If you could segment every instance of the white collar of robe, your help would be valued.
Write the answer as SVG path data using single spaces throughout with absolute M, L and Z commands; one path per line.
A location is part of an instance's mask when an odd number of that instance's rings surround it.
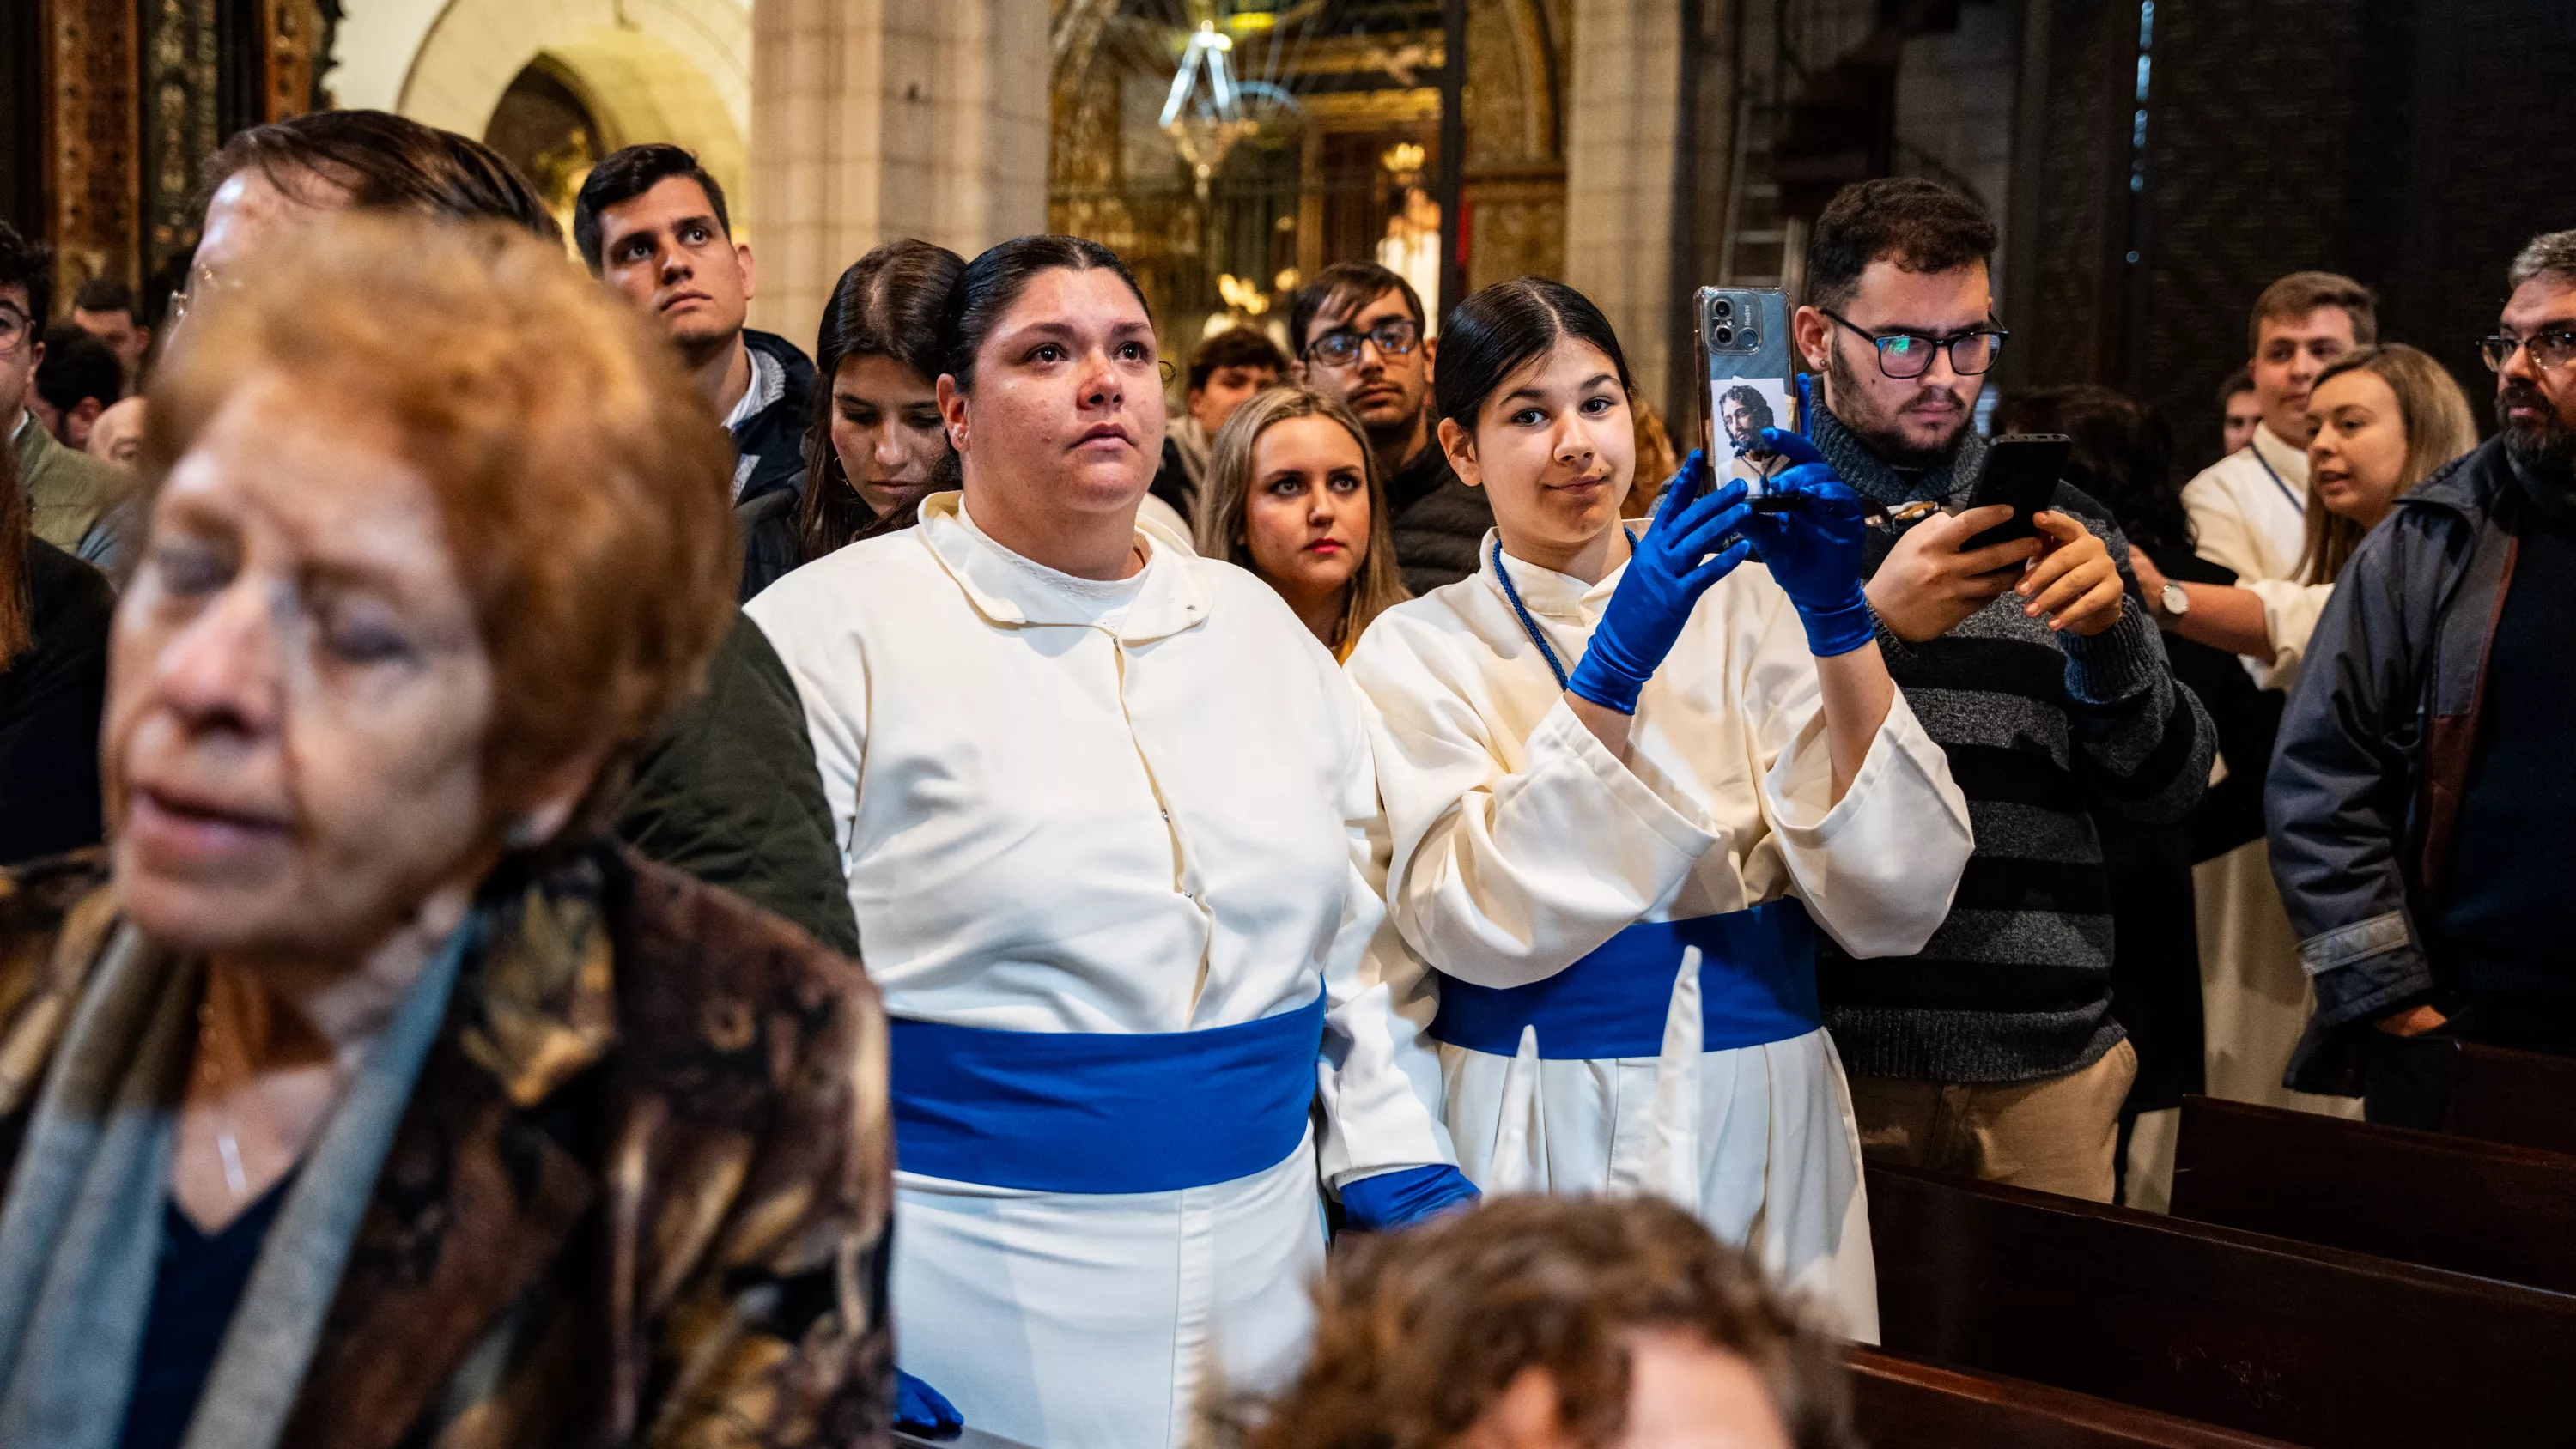
M 1093 612 L 1067 591 L 1053 587 L 1029 560 L 1019 559 L 970 529 L 959 517 L 962 494 L 951 490 L 924 499 L 916 533 L 980 614 L 995 624 L 1006 626 L 1097 626 Z M 1137 525 L 1156 557 L 1139 594 L 1127 610 L 1116 636 L 1125 644 L 1145 643 L 1197 627 L 1210 613 L 1213 591 L 1205 574 L 1211 566 L 1193 552 L 1188 542 L 1155 521 L 1140 518 Z
M 1587 622 L 1597 618 L 1624 572 L 1624 562 L 1595 585 L 1506 554 L 1501 557 L 1523 605 L 1534 613 L 1561 620 Z M 1498 598 L 1505 598 L 1500 581 L 1494 573 L 1498 530 L 1489 529 L 1479 546 L 1479 576 Z

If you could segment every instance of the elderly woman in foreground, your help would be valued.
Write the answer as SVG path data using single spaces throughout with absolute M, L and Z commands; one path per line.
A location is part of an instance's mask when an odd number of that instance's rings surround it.
M 883 1019 L 858 968 L 738 899 L 604 845 L 594 828 L 630 753 L 692 684 L 726 624 L 735 567 L 722 436 L 661 348 L 556 252 L 503 232 L 345 218 L 207 309 L 155 382 L 144 458 L 151 536 L 115 624 L 103 751 L 111 849 L 0 875 L 0 1441 L 61 1446 L 653 1443 L 881 1444 L 892 1375 L 881 1301 L 888 1188 Z

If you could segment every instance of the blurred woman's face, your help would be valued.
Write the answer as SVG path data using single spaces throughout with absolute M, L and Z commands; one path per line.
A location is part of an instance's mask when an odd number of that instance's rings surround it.
M 1056 268 L 1035 274 L 989 331 L 978 351 L 973 393 L 964 400 L 963 425 L 953 437 L 970 474 L 970 492 L 1005 497 L 1011 510 L 1027 518 L 1124 512 L 1131 518 L 1160 462 L 1167 410 L 1153 328 L 1144 308 L 1123 280 L 1112 270 Z
M 947 450 L 945 431 L 938 411 L 933 382 L 890 356 L 868 355 L 844 358 L 831 381 L 830 441 L 848 481 L 870 510 L 881 518 L 920 498 L 933 487 L 935 469 Z
M 478 877 L 492 854 L 481 770 L 495 687 L 472 601 L 452 559 L 432 490 L 397 450 L 391 427 L 356 408 L 323 406 L 309 387 L 270 374 L 241 385 L 175 466 L 157 498 L 144 557 L 115 617 L 104 744 L 115 874 L 122 908 L 161 944 L 235 958 L 335 959 L 367 950 L 401 925 L 434 890 Z
M 1245 532 L 1255 572 L 1291 598 L 1315 598 L 1344 589 L 1356 573 L 1368 546 L 1371 521 L 1365 456 L 1357 439 L 1330 418 L 1308 416 L 1287 418 L 1271 425 L 1254 441 L 1251 451 L 1252 474 L 1245 509 Z
M 2323 507 L 2368 527 L 2384 517 L 2401 491 L 2408 440 L 2397 399 L 2389 383 L 2367 368 L 2357 368 L 2319 383 L 2310 395 L 2307 419 L 2313 431 L 2310 447 L 2311 483 Z
M 1479 409 L 1470 449 L 1448 448 L 1460 479 L 1486 489 L 1506 547 L 1519 556 L 1535 557 L 1577 549 L 1616 524 L 1634 473 L 1634 433 L 1629 403 L 1612 360 L 1593 344 L 1565 337 L 1506 377 Z M 1443 422 L 1443 443 L 1448 447 L 1456 426 Z
M 1629 1341 L 1630 1386 L 1624 1427 L 1613 1449 L 1790 1449 L 1790 1436 L 1758 1373 L 1742 1355 L 1712 1346 L 1694 1334 L 1669 1330 L 1640 1330 Z M 1577 1442 L 1563 1424 L 1554 1377 L 1542 1367 L 1522 1369 L 1497 1401 L 1447 1449 L 1575 1449 Z

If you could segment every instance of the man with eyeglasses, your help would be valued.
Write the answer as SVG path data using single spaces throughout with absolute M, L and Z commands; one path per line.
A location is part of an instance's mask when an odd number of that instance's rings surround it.
M 2293 1088 L 2362 1094 L 2371 1119 L 2438 1127 L 2442 1104 L 2415 1088 L 2414 1054 L 2394 1048 L 2393 1039 L 2428 1034 L 2576 1055 L 2576 894 L 2567 883 L 2576 852 L 2576 776 L 2566 750 L 2576 697 L 2567 644 L 2576 637 L 2576 230 L 2537 236 L 2509 266 L 2510 297 L 2482 352 L 2496 375 L 2497 436 L 2404 495 L 2339 576 L 2287 708 L 2266 790 L 2274 872 L 2316 992 L 2316 1009 L 2288 1076 Z
M 2033 516 L 2039 537 L 1971 547 L 1978 534 L 2011 518 L 2005 506 L 1950 512 L 1973 489 L 1988 448 L 1971 426 L 1975 396 L 2008 336 L 1992 317 L 1988 264 L 1998 233 L 1976 202 L 1922 179 L 1860 182 L 1837 195 L 1813 227 L 1807 267 L 1808 302 L 1793 319 L 1799 351 L 1822 380 L 1808 407 L 1812 445 L 1847 485 L 1889 514 L 1868 542 L 1866 594 L 1891 675 L 1947 761 L 1970 806 L 1976 846 L 1945 921 L 1917 956 L 1859 960 L 1821 939 L 1818 978 L 1826 1019 L 1847 1072 L 1864 1154 L 2102 1202 L 2112 1198 L 2118 1115 L 2136 1072 L 2136 1055 L 2111 1011 L 2112 903 L 2096 813 L 2159 825 L 2177 822 L 2197 803 L 2209 774 L 2212 730 L 2195 696 L 2174 681 L 2155 625 L 2125 594 L 2125 541 L 2100 505 L 2061 482 L 2052 509 Z
M 1458 480 L 1437 443 L 1430 398 L 1436 340 L 1429 336 L 1420 296 L 1403 276 L 1376 263 L 1350 262 L 1327 267 L 1297 292 L 1290 311 L 1289 336 L 1299 352 L 1292 365 L 1297 380 L 1348 402 L 1367 431 L 1378 472 L 1384 481 L 1389 517 L 1371 522 L 1392 544 L 1406 587 L 1417 596 L 1476 572 L 1476 549 L 1493 522 L 1490 501 Z
M 5 222 L 0 222 L 0 415 L 12 426 L 9 438 L 29 505 L 31 533 L 44 541 L 104 568 L 120 550 L 121 535 L 107 520 L 130 488 L 131 476 L 123 469 L 63 443 L 39 420 L 30 406 L 35 376 L 47 353 L 41 335 L 52 300 L 52 256 L 49 248 L 29 240 Z

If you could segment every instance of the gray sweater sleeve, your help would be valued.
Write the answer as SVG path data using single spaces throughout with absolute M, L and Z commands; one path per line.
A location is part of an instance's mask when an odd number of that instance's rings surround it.
M 2127 564 L 2128 543 L 2116 525 L 2085 510 L 2065 509 L 2106 541 L 2127 592 L 2119 621 L 2093 637 L 2060 634 L 2077 772 L 2094 804 L 2125 819 L 2149 826 L 2177 824 L 2198 804 L 2207 786 L 2214 747 L 2214 728 L 2197 696 L 2174 678 L 2158 629 L 2148 617 Z

